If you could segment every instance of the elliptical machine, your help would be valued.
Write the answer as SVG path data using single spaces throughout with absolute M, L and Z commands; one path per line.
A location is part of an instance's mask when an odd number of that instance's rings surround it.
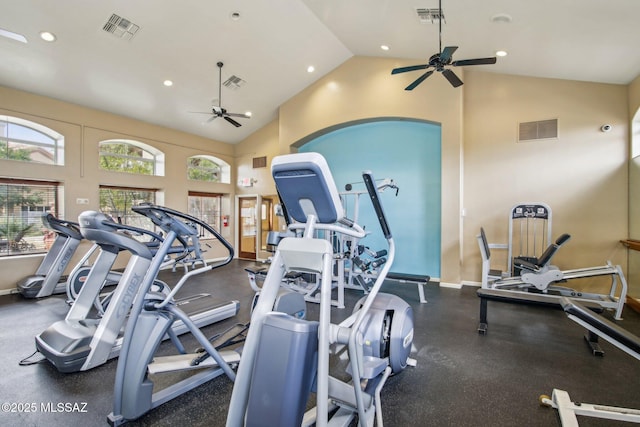
M 66 292 L 66 282 L 67 278 L 62 276 L 71 259 L 83 238 L 78 223 L 61 220 L 49 213 L 42 216 L 43 225 L 50 230 L 56 233 L 55 240 L 34 275 L 26 277 L 16 284 L 18 291 L 26 298 L 39 298 Z
M 132 208 L 137 212 L 149 217 L 155 224 L 168 232 L 158 252 L 165 253 L 178 236 L 184 236 L 196 231 L 191 224 L 206 225 L 207 229 L 228 251 L 228 256 L 222 261 L 186 273 L 169 294 L 150 292 L 153 279 L 163 262 L 157 255 L 153 260 L 139 286 L 125 331 L 115 379 L 113 412 L 108 415 L 108 421 L 114 427 L 141 416 L 150 410 L 224 373 L 232 380 L 236 377 L 233 368 L 240 362 L 240 354 L 233 350 L 218 351 L 194 322 L 173 299 L 174 295 L 185 283 L 188 278 L 205 270 L 209 271 L 227 265 L 234 257 L 233 247 L 215 230 L 200 220 L 165 207 L 145 204 Z M 197 370 L 198 372 L 161 390 L 154 390 L 154 383 L 148 374 L 158 374 L 185 370 Z M 173 332 L 176 323 L 180 323 L 196 338 L 203 350 L 189 355 Z M 170 336 L 173 343 L 181 354 L 168 356 L 154 356 L 165 335 Z
M 360 239 L 365 235 L 363 228 L 345 217 L 336 186 L 324 157 L 317 153 L 298 153 L 273 158 L 272 172 L 281 200 L 295 222 L 289 226 L 289 230 L 303 230 L 303 238 L 287 237 L 280 242 L 262 288 L 261 296 L 253 312 L 249 330 L 236 376 L 227 420 L 226 427 L 279 425 L 284 426 L 314 425 L 321 426 L 334 425 L 347 426 L 357 416 L 360 427 L 382 425 L 380 392 L 390 374 L 399 372 L 413 362 L 409 357 L 413 339 L 413 316 L 411 307 L 397 296 L 378 293 L 392 264 L 395 253 L 394 241 L 380 202 L 371 172 L 364 172 L 363 177 L 381 227 L 388 243 L 388 261 L 382 268 L 367 296 L 362 299 L 353 314 L 339 325 L 331 324 L 331 303 L 333 248 L 331 242 L 320 235 L 332 231 Z M 321 274 L 319 322 L 306 321 L 271 311 L 284 275 L 292 271 Z M 329 355 L 332 344 L 346 350 L 349 357 L 348 371 L 352 381 L 346 382 L 329 375 Z M 317 407 L 305 412 L 305 407 L 315 384 Z

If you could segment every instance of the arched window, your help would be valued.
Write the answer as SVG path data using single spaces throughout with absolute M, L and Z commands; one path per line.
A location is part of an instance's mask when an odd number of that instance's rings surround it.
M 0 159 L 13 160 L 54 165 L 64 165 L 64 137 L 59 133 L 40 124 L 16 117 L 0 115 Z
M 189 180 L 195 180 L 211 182 L 226 183 L 230 183 L 230 165 L 222 160 L 213 156 L 203 155 L 196 155 L 187 159 L 187 176 Z
M 164 176 L 164 153 L 157 149 L 147 144 L 138 141 L 121 139 L 114 139 L 99 142 L 99 162 L 101 169 L 110 171 L 123 172 L 146 175 Z

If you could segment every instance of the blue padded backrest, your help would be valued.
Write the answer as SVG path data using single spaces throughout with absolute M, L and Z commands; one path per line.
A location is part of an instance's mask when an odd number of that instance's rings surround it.
M 336 186 L 326 161 L 322 155 L 310 152 L 285 155 L 274 157 L 272 164 L 272 173 L 279 195 L 291 218 L 298 222 L 306 223 L 308 214 L 316 215 L 319 223 L 329 224 L 337 222 L 344 217 L 344 212 Z

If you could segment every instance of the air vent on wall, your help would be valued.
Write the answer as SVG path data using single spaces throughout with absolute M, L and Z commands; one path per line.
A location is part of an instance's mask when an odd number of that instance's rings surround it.
M 253 158 L 253 168 L 263 168 L 267 166 L 267 157 L 265 156 L 261 157 L 259 157 Z
M 416 12 L 421 23 L 438 23 L 441 18 L 443 22 L 447 22 L 446 21 L 445 17 L 442 12 L 439 8 L 432 9 L 424 8 L 416 8 Z
M 233 90 L 236 90 L 243 86 L 246 82 L 240 78 L 234 75 L 231 76 L 222 84 L 226 87 Z
M 551 119 L 549 120 L 519 123 L 519 131 L 518 142 L 529 141 L 533 140 L 558 138 L 558 119 Z
M 103 29 L 105 31 L 112 34 L 117 37 L 122 38 L 126 40 L 131 40 L 136 34 L 140 27 L 128 20 L 115 14 L 112 14 L 108 21 L 104 24 Z

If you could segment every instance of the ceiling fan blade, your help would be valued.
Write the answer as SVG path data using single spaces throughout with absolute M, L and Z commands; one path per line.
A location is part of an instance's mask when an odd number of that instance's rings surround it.
M 423 64 L 421 65 L 417 65 L 404 67 L 396 68 L 392 70 L 391 74 L 396 74 L 413 71 L 429 68 L 430 64 Z
M 246 114 L 236 113 L 227 113 L 229 112 L 225 113 L 227 116 L 243 118 L 249 119 L 251 117 L 247 115 Z
M 204 122 L 205 123 L 209 123 L 216 119 L 218 117 L 214 115 L 212 115 L 209 119 Z
M 462 85 L 463 83 L 452 70 L 448 69 L 446 69 L 441 72 L 450 83 L 453 87 L 458 87 Z
M 444 48 L 440 55 L 440 59 L 441 63 L 446 64 L 451 60 L 453 53 L 459 48 L 456 46 L 449 46 Z
M 209 111 L 210 112 L 193 111 L 188 111 L 188 113 L 201 114 L 209 114 L 207 115 L 213 114 Z
M 226 115 L 223 118 L 230 123 L 236 127 L 240 127 L 241 125 L 240 123 L 234 120 Z
M 485 58 L 469 59 L 463 60 L 453 61 L 451 65 L 456 66 L 480 65 L 487 65 L 494 64 L 498 61 L 496 57 L 491 57 L 489 58 Z
M 421 83 L 435 71 L 433 70 L 429 70 L 423 74 L 417 79 L 415 81 L 405 88 L 406 91 L 411 91 Z

